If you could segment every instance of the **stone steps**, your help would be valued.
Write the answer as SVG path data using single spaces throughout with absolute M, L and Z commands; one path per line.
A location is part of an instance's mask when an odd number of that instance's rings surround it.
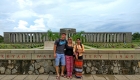
M 140 80 L 140 76 L 138 75 L 83 75 L 82 80 Z M 0 75 L 0 80 L 56 80 L 56 76 L 54 75 Z M 68 79 L 61 77 L 60 76 L 60 80 L 68 80 Z M 78 79 L 77 79 L 73 77 L 71 80 L 80 80 Z

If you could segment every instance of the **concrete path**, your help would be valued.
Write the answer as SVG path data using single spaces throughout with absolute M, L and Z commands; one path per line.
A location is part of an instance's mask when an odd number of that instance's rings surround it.
M 71 80 L 140 80 L 140 75 L 83 75 L 82 79 L 80 79 L 72 78 Z M 56 80 L 56 79 L 55 75 L 0 75 L 0 80 Z M 65 78 L 61 77 L 60 76 L 60 80 L 70 80 L 70 79 Z
M 94 50 L 97 49 L 86 45 L 83 45 L 86 47 L 90 49 Z

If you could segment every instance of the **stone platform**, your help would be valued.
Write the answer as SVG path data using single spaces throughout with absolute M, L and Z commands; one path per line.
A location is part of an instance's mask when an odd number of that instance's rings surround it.
M 140 80 L 140 76 L 138 75 L 83 75 L 83 78 L 81 79 L 72 78 L 71 80 L 136 80 Z M 0 75 L 0 80 L 56 80 L 56 79 L 55 75 Z M 69 80 L 71 79 L 65 79 L 67 78 L 60 77 L 60 80 Z

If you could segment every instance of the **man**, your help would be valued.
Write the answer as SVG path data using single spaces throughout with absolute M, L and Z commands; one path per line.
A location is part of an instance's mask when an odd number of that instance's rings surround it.
M 66 43 L 67 43 L 66 39 L 66 35 L 67 34 L 63 33 L 61 34 L 61 38 L 55 41 L 54 46 L 54 55 L 55 61 L 56 71 L 57 77 L 56 75 L 57 80 L 60 76 L 59 71 L 59 64 L 61 61 L 61 74 L 62 78 L 64 75 L 65 61 L 65 56 L 64 51 Z

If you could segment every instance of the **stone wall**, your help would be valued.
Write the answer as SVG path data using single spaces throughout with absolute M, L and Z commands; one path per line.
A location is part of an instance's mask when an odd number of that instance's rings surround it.
M 84 61 L 83 70 L 83 74 L 140 74 L 140 66 L 138 63 L 140 59 L 140 50 L 102 50 L 86 50 L 86 51 L 84 54 Z M 0 74 L 55 74 L 55 69 L 54 64 L 55 64 L 53 56 L 53 51 L 51 50 L 0 50 Z

